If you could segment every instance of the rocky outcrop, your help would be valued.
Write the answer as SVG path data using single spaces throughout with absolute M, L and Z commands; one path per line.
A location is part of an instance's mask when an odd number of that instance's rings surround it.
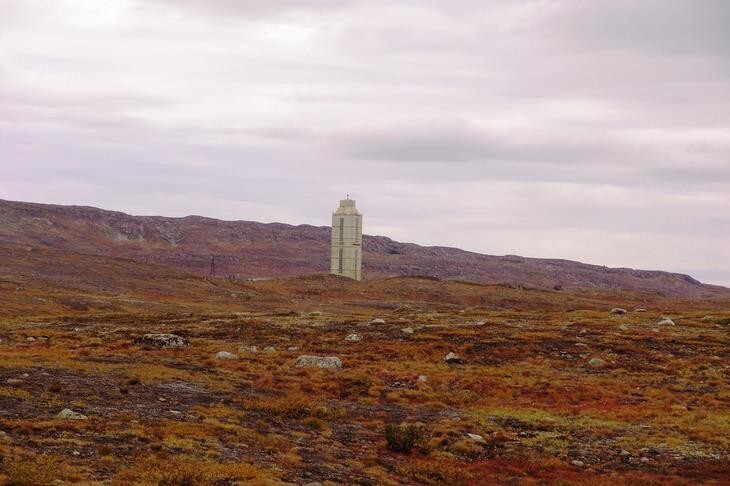
M 140 345 L 147 348 L 166 349 L 179 349 L 188 346 L 188 340 L 176 334 L 154 333 L 149 334 L 146 334 L 136 340 L 135 342 Z
M 327 357 L 317 356 L 303 355 L 298 357 L 295 363 L 295 368 L 314 368 L 337 369 L 342 368 L 342 363 L 340 359 L 336 357 Z

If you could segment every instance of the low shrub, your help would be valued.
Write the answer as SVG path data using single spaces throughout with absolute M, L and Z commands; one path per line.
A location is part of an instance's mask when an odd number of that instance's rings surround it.
M 394 452 L 409 453 L 413 447 L 422 441 L 423 437 L 423 427 L 413 424 L 401 425 L 387 424 L 384 429 L 384 434 L 388 449 Z

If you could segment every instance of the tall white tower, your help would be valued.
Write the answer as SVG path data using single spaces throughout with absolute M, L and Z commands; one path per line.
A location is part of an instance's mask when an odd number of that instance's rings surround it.
M 331 273 L 348 277 L 357 280 L 361 280 L 362 252 L 362 214 L 356 209 L 355 201 L 348 198 L 340 201 L 340 207 L 333 213 L 332 222 L 331 251 Z

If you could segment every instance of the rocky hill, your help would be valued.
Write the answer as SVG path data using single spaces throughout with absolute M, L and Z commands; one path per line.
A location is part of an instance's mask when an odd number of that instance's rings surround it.
M 175 218 L 155 216 L 136 216 L 89 207 L 48 205 L 0 200 L 0 249 L 52 249 L 84 255 L 97 255 L 131 259 L 138 262 L 167 266 L 202 275 L 208 274 L 214 256 L 217 276 L 232 276 L 239 279 L 246 278 L 291 276 L 327 272 L 329 263 L 329 228 L 306 225 L 269 224 L 247 221 L 225 221 L 198 216 Z M 686 275 L 666 272 L 603 267 L 565 260 L 486 255 L 445 247 L 428 247 L 398 242 L 386 237 L 365 235 L 363 241 L 364 277 L 368 279 L 391 276 L 424 275 L 441 278 L 547 289 L 617 289 L 660 293 L 667 296 L 701 298 L 729 295 L 730 289 L 703 284 Z

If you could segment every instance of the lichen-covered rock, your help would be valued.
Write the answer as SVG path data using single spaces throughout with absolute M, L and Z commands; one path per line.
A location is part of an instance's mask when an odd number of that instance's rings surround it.
M 74 411 L 70 409 L 64 409 L 57 414 L 57 418 L 61 419 L 76 420 L 87 420 L 87 416 Z
M 592 358 L 588 363 L 589 366 L 593 368 L 603 368 L 606 364 L 606 363 L 603 359 L 597 358 Z
M 167 349 L 177 349 L 186 347 L 189 344 L 187 340 L 181 336 L 175 334 L 155 333 L 146 334 L 136 340 L 136 343 L 148 348 Z
M 342 367 L 342 363 L 340 359 L 336 357 L 327 357 L 307 355 L 300 355 L 295 362 L 295 367 L 300 368 L 313 368 L 313 367 L 329 369 L 338 369 Z
M 219 351 L 221 352 L 216 353 L 216 359 L 225 360 L 236 360 L 239 358 L 236 354 L 224 351 Z

